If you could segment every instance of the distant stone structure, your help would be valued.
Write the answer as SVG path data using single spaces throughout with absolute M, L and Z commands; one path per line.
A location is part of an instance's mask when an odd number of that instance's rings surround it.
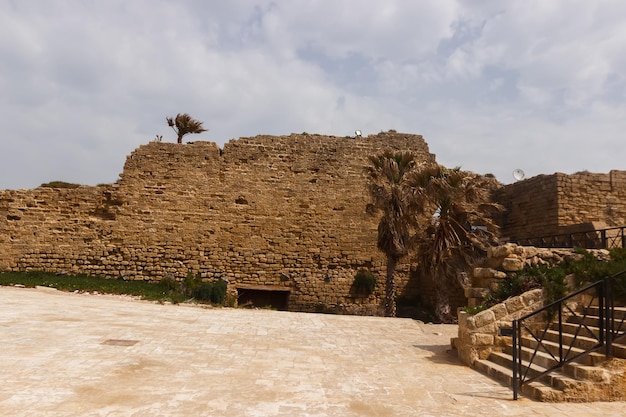
M 504 186 L 500 191 L 498 199 L 506 208 L 503 221 L 502 237 L 512 241 L 520 239 L 590 231 L 626 225 L 626 171 L 611 170 L 608 174 L 581 172 L 570 175 L 559 173 L 538 176 Z
M 364 168 L 369 164 L 367 158 L 386 150 L 415 152 L 424 163 L 436 162 L 422 136 L 390 132 L 357 138 L 301 134 L 286 136 L 260 136 L 229 141 L 222 150 L 212 142 L 197 142 L 184 145 L 154 142 L 139 147 L 128 157 L 119 181 L 112 185 L 66 189 L 43 188 L 0 191 L 0 270 L 38 270 L 99 275 L 114 278 L 157 281 L 167 276 L 182 280 L 189 272 L 200 274 L 205 279 L 228 279 L 230 291 L 238 291 L 241 300 L 262 299 L 276 307 L 302 311 L 320 311 L 329 309 L 358 314 L 376 314 L 384 296 L 385 256 L 376 249 L 378 216 L 368 212 L 368 198 Z M 354 274 L 362 267 L 374 272 L 378 278 L 376 289 L 371 296 L 362 296 L 353 289 Z M 409 296 L 418 294 L 418 284 L 411 278 L 407 259 L 399 268 L 399 292 Z

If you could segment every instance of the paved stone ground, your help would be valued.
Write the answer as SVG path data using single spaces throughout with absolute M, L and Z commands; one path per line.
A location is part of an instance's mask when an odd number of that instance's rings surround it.
M 526 400 L 512 401 L 510 390 L 460 364 L 448 347 L 457 326 L 422 324 L 413 320 L 278 312 L 265 310 L 211 309 L 189 306 L 160 305 L 116 296 L 71 294 L 45 289 L 0 288 L 0 416 L 438 416 L 622 416 L 626 414 L 626 403 L 548 404 Z

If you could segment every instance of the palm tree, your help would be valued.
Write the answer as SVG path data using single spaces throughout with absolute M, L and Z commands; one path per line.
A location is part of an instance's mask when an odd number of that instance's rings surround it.
M 419 257 L 423 266 L 433 280 L 435 288 L 435 314 L 441 322 L 450 322 L 452 318 L 448 296 L 453 286 L 457 284 L 466 285 L 460 272 L 465 271 L 486 255 L 486 250 L 490 243 L 494 243 L 498 228 L 493 218 L 503 209 L 500 205 L 492 202 L 491 193 L 497 185 L 496 180 L 456 168 L 450 169 L 437 165 L 413 172 L 406 181 L 412 188 L 413 199 L 411 208 L 418 213 L 431 215 L 431 222 L 417 237 Z
M 409 210 L 409 195 L 405 184 L 407 176 L 416 166 L 415 155 L 409 152 L 403 153 L 394 153 L 387 151 L 380 155 L 369 157 L 371 165 L 367 167 L 369 183 L 368 188 L 374 207 L 382 212 L 378 227 L 377 246 L 380 251 L 384 252 L 387 258 L 385 293 L 385 315 L 389 317 L 396 317 L 396 289 L 394 273 L 399 260 L 408 254 L 410 243 L 412 219 Z
M 182 139 L 184 135 L 189 134 L 198 134 L 208 130 L 202 127 L 203 122 L 198 121 L 192 118 L 187 114 L 178 114 L 175 118 L 167 117 L 166 120 L 168 124 L 177 134 L 177 142 L 182 144 Z

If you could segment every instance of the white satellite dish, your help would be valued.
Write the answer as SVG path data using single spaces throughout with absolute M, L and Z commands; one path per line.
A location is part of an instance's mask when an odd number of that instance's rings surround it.
M 525 174 L 523 170 L 519 169 L 515 169 L 513 172 L 513 176 L 516 181 L 519 181 L 524 179 L 525 178 Z

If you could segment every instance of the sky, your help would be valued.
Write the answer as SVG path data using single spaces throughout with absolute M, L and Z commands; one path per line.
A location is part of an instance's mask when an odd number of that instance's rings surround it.
M 265 134 L 280 135 L 305 132 L 340 136 L 353 135 L 358 128 L 365 136 L 391 130 L 422 135 L 441 164 L 496 176 L 502 183 L 513 183 L 513 170 L 522 169 L 527 177 L 562 172 L 626 170 L 626 2 L 622 0 L 419 0 L 226 0 L 0 0 L 0 189 L 32 188 L 54 180 L 90 185 L 116 182 L 131 151 L 161 135 L 164 142 L 176 142 L 176 135 L 164 119 L 184 112 L 203 122 L 208 131 L 184 139 L 212 141 L 222 147 L 228 140 Z

